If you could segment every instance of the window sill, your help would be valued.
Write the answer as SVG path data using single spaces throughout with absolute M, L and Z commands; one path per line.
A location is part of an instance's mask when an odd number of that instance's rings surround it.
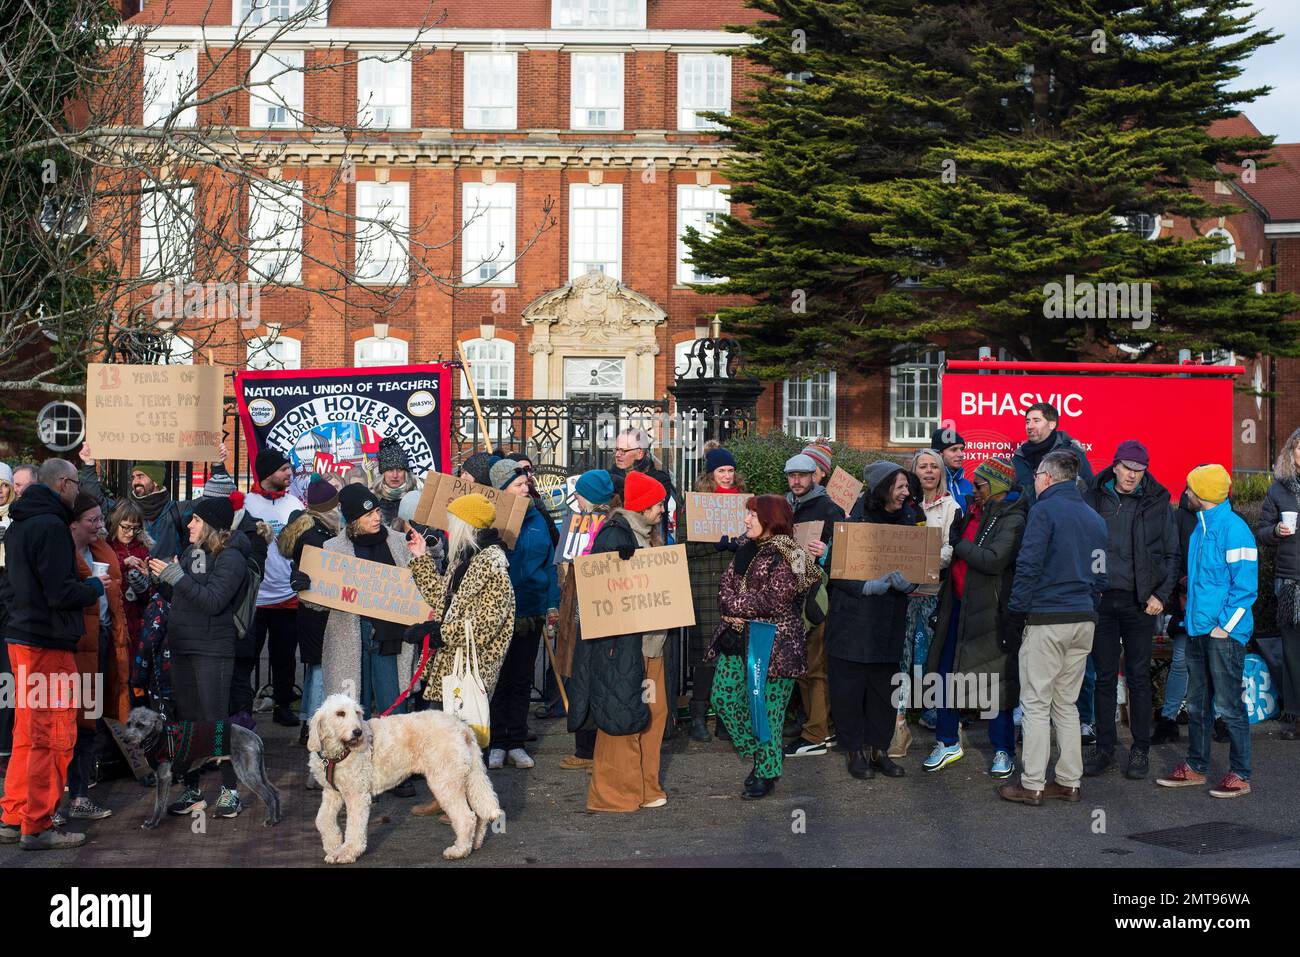
M 456 288 L 464 290 L 470 290 L 483 288 L 500 289 L 506 289 L 519 288 L 518 281 L 510 281 L 508 282 L 488 282 L 470 283 L 462 282 L 458 284 Z

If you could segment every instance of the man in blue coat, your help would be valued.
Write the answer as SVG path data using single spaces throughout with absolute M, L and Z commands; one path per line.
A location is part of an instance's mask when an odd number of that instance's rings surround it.
M 1231 477 L 1221 465 L 1213 464 L 1194 468 L 1187 477 L 1189 500 L 1198 518 L 1190 539 L 1187 563 L 1187 595 L 1184 620 L 1187 636 L 1186 658 L 1188 673 L 1187 709 L 1189 714 L 1187 759 L 1169 775 L 1158 780 L 1159 785 L 1174 788 L 1204 785 L 1208 771 L 1213 721 L 1211 679 L 1226 706 L 1223 718 L 1229 734 L 1229 771 L 1209 793 L 1216 798 L 1232 798 L 1250 793 L 1251 749 L 1249 722 L 1240 698 L 1246 645 L 1253 631 L 1252 607 L 1258 594 L 1258 567 L 1256 541 L 1248 523 L 1233 511 L 1228 500 Z
M 1004 624 L 1003 646 L 1009 653 L 1019 644 L 1023 742 L 1023 772 L 1020 785 L 1008 784 L 997 789 L 1005 800 L 1037 806 L 1047 797 L 1078 802 L 1083 765 L 1077 701 L 1094 635 L 1099 599 L 1106 586 L 1107 527 L 1105 521 L 1084 501 L 1076 483 L 1080 461 L 1072 452 L 1060 451 L 1045 454 L 1033 476 L 1037 500 L 1029 510 Z M 1053 725 L 1060 750 L 1053 783 L 1045 782 Z

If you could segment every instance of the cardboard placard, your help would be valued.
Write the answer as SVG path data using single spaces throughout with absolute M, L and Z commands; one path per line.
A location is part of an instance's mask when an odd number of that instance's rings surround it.
M 937 585 L 939 581 L 942 530 L 936 527 L 850 522 L 836 522 L 835 527 L 829 578 L 865 581 L 880 578 L 897 569 L 911 582 L 923 585 Z
M 126 744 L 123 738 L 124 725 L 115 719 L 105 716 L 103 719 L 121 753 L 123 754 L 136 781 L 143 783 L 153 774 L 153 769 L 149 766 L 148 761 L 144 754 L 139 750 Z
M 434 614 L 433 610 L 422 598 L 409 570 L 321 549 L 309 545 L 303 547 L 299 568 L 311 578 L 311 588 L 299 595 L 320 606 L 407 625 L 429 620 Z
M 627 561 L 622 561 L 615 552 L 577 557 L 573 563 L 583 640 L 695 625 L 695 617 L 684 545 L 640 549 Z
M 832 473 L 826 485 L 827 494 L 835 503 L 841 507 L 847 516 L 851 511 L 863 489 L 863 484 L 842 468 L 836 467 Z
M 567 516 L 560 537 L 560 546 L 556 552 L 555 560 L 556 564 L 568 563 L 577 557 L 586 554 L 593 540 L 608 517 L 608 513 L 594 512 L 571 512 Z
M 686 531 L 685 540 L 700 543 L 719 542 L 723 536 L 732 538 L 745 536 L 745 503 L 750 496 L 742 494 L 726 494 L 689 492 L 685 494 L 686 504 Z
M 224 369 L 213 365 L 139 365 L 90 363 L 87 368 L 87 392 L 86 441 L 95 456 L 114 459 L 210 462 L 220 460 L 223 428 Z
M 820 540 L 826 523 L 822 520 L 817 520 L 795 524 L 793 529 L 796 542 L 802 547 L 806 547 L 811 542 Z
M 513 547 L 526 514 L 530 499 L 476 483 L 469 477 L 456 477 L 431 470 L 426 473 L 414 520 L 418 523 L 432 526 L 446 531 L 447 519 L 446 506 L 459 497 L 473 493 L 481 494 L 494 504 L 497 513 L 493 526 L 499 530 L 506 547 Z

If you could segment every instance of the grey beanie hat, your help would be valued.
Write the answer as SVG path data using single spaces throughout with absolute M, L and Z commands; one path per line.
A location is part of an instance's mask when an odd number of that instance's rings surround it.
M 0 462 L 0 481 L 12 485 L 13 483 L 13 472 L 11 467 L 6 463 Z
M 398 513 L 398 517 L 403 520 L 409 522 L 414 520 L 421 495 L 421 491 L 417 489 L 408 492 L 403 495 L 399 503 Z
M 884 481 L 896 472 L 902 470 L 902 466 L 895 462 L 883 460 L 870 463 L 864 468 L 863 479 L 865 489 L 868 493 L 872 492 Z
M 211 474 L 203 487 L 200 497 L 219 498 L 228 498 L 236 489 L 236 485 L 232 477 L 226 472 Z
M 499 490 L 504 490 L 521 472 L 520 464 L 517 460 L 503 458 L 493 464 L 490 470 L 490 485 Z

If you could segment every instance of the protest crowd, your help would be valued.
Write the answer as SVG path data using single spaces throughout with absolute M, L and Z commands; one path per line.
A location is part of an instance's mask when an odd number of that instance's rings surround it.
M 637 632 L 586 639 L 572 555 L 557 562 L 561 534 L 542 505 L 527 456 L 475 453 L 459 473 L 496 494 L 460 494 L 437 525 L 419 521 L 425 476 L 413 474 L 396 439 L 382 440 L 373 473 L 311 475 L 301 498 L 291 493 L 291 463 L 275 448 L 257 451 L 246 495 L 218 462 L 195 499 L 178 501 L 161 462 L 133 462 L 129 487 L 113 498 L 102 488 L 93 449 L 80 448 L 81 468 L 64 459 L 0 467 L 0 646 L 9 675 L 82 674 L 103 682 L 103 718 L 91 721 L 66 698 L 15 701 L 0 714 L 0 760 L 6 765 L 0 841 L 34 849 L 73 847 L 84 839 L 61 824 L 108 817 L 90 790 L 118 750 L 106 724 L 142 703 L 176 720 L 255 724 L 257 663 L 268 650 L 271 721 L 297 729 L 305 749 L 310 717 L 330 693 L 349 692 L 369 717 L 448 706 L 444 691 L 472 661 L 489 699 L 483 745 L 487 768 L 531 768 L 530 699 L 540 653 L 547 673 L 540 717 L 566 716 L 574 750 L 560 764 L 585 783 L 589 810 L 631 812 L 667 804 L 659 757 L 666 736 L 728 740 L 754 766 L 737 791 L 747 801 L 772 794 L 789 761 L 839 754 L 853 779 L 901 778 L 907 750 L 918 745 L 926 774 L 970 758 L 966 727 L 988 719 L 989 772 L 1008 802 L 1079 801 L 1082 778 L 1117 771 L 1138 782 L 1151 776 L 1149 747 L 1180 738 L 1179 711 L 1186 711 L 1186 759 L 1155 772 L 1164 788 L 1206 787 L 1219 799 L 1251 792 L 1251 738 L 1240 692 L 1257 591 L 1257 548 L 1275 549 L 1283 664 L 1284 738 L 1294 740 L 1300 701 L 1300 551 L 1295 534 L 1300 501 L 1300 429 L 1286 442 L 1255 528 L 1232 509 L 1229 471 L 1215 463 L 1164 479 L 1141 440 L 1124 441 L 1097 475 L 1049 403 L 1037 403 L 1025 414 L 1026 439 L 1010 457 L 991 457 L 966 476 L 959 428 L 942 429 L 906 464 L 871 462 L 855 500 L 839 505 L 827 489 L 835 471 L 831 447 L 815 442 L 785 462 L 786 495 L 752 495 L 727 448 L 707 448 L 695 493 L 743 499 L 743 533 L 684 543 L 695 622 L 683 644 L 646 614 Z M 672 544 L 685 498 L 653 458 L 645 431 L 620 432 L 612 468 L 578 476 L 570 501 L 595 529 L 581 552 L 631 562 L 639 551 Z M 432 616 L 413 625 L 314 603 L 306 549 L 406 570 Z M 838 532 L 856 524 L 939 530 L 938 580 L 918 583 L 895 568 L 863 581 L 831 576 Z M 212 768 L 189 770 L 171 813 L 237 816 L 242 803 L 229 761 Z M 1152 701 L 1151 660 L 1158 628 L 1174 646 L 1163 701 Z M 1116 714 L 1122 668 L 1131 744 L 1121 752 Z M 503 529 L 497 518 L 512 495 L 528 503 L 516 528 Z M 939 699 L 918 707 L 915 684 L 938 675 Z M 1215 739 L 1228 741 L 1227 767 L 1212 772 Z M 682 651 L 690 657 L 692 687 L 678 688 Z M 677 732 L 676 702 L 688 692 L 689 716 Z M 1053 734 L 1059 753 L 1049 776 Z M 396 793 L 414 796 L 410 779 Z

